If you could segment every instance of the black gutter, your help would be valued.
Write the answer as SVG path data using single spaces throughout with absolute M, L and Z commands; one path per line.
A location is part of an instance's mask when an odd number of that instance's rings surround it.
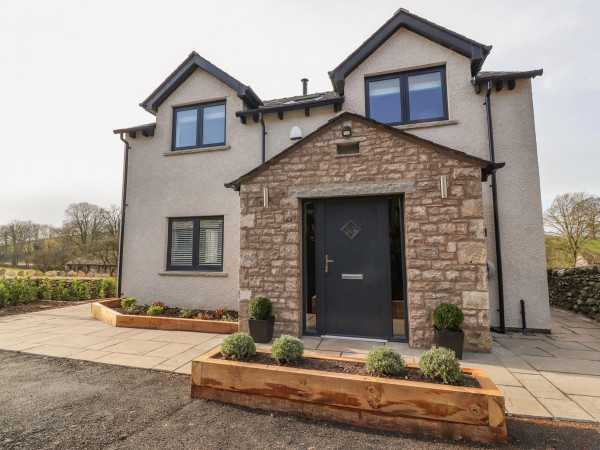
M 330 105 L 342 104 L 344 100 L 344 96 L 329 98 L 315 101 L 295 102 L 291 104 L 262 108 L 251 109 L 238 111 L 236 113 L 236 117 L 248 116 L 261 113 L 272 113 L 281 111 L 285 111 L 323 106 Z
M 497 270 L 498 297 L 499 303 L 500 323 L 500 327 L 491 327 L 492 330 L 506 335 L 504 298 L 503 275 L 502 265 L 501 242 L 498 205 L 496 175 L 494 171 L 491 175 L 491 181 L 493 205 L 496 258 Z M 493 82 L 489 81 L 487 85 L 487 90 L 485 100 L 487 119 L 489 144 L 490 160 L 493 164 L 495 161 L 495 155 L 493 133 L 493 126 L 491 108 L 491 100 L 490 96 Z
M 266 159 L 266 134 L 267 134 L 264 120 L 263 113 L 260 113 L 260 121 L 262 128 L 262 163 L 264 163 Z
M 129 142 L 123 137 L 124 133 L 120 132 L 120 140 L 124 142 L 125 145 L 124 150 L 124 160 L 122 193 L 121 210 L 121 221 L 119 241 L 118 271 L 117 288 L 117 296 L 122 297 L 122 273 L 124 241 L 125 220 L 126 214 L 127 177 L 128 171 L 128 158 L 130 147 L 131 149 Z

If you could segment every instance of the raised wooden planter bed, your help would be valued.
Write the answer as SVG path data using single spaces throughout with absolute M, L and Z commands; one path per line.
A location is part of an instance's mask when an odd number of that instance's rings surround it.
M 233 322 L 179 318 L 130 315 L 122 314 L 111 308 L 120 306 L 121 299 L 109 299 L 92 303 L 91 310 L 91 316 L 96 319 L 117 327 L 146 328 L 150 329 L 171 330 L 205 332 L 223 334 L 228 334 L 238 332 L 238 322 Z
M 481 369 L 463 369 L 465 373 L 472 374 L 481 385 L 481 389 L 319 371 L 219 359 L 220 346 L 192 361 L 192 379 L 191 396 L 236 404 L 252 408 L 290 413 L 314 419 L 340 422 L 370 428 L 458 440 L 462 439 L 491 443 L 507 443 L 504 399 L 503 395 Z M 346 361 L 363 361 L 358 359 L 304 353 L 305 357 Z M 415 363 L 407 367 L 418 367 Z

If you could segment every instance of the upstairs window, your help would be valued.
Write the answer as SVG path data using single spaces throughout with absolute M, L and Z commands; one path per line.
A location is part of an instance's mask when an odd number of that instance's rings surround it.
M 172 218 L 169 222 L 168 257 L 167 269 L 179 271 L 222 271 L 223 265 L 223 217 L 193 217 L 191 218 Z
M 179 107 L 174 109 L 173 128 L 173 136 L 172 151 L 212 146 L 225 144 L 225 102 L 221 101 L 188 106 Z
M 448 119 L 445 68 L 439 67 L 368 78 L 365 80 L 366 86 L 366 112 L 368 117 L 389 125 L 397 125 Z

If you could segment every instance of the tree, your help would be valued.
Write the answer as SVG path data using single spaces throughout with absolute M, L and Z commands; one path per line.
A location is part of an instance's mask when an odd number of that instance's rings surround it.
M 585 203 L 585 211 L 586 219 L 588 223 L 589 231 L 589 238 L 595 240 L 600 239 L 600 197 L 594 196 L 590 196 Z
M 544 222 L 552 234 L 564 237 L 565 238 L 569 256 L 569 260 L 571 267 L 575 267 L 577 258 L 586 242 L 591 236 L 593 227 L 597 222 L 590 222 L 590 205 L 593 204 L 593 197 L 583 192 L 567 193 L 556 196 L 552 203 L 544 215 Z
M 32 253 L 32 260 L 36 268 L 44 272 L 52 270 L 56 270 L 60 271 L 64 270 L 67 263 L 73 258 L 72 249 L 65 241 L 55 240 L 49 240 L 45 246 Z
M 65 211 L 65 215 L 64 226 L 69 230 L 72 237 L 76 238 L 77 243 L 84 252 L 87 249 L 88 243 L 92 241 L 99 236 L 102 230 L 105 212 L 104 208 L 85 202 L 76 203 L 70 204 Z

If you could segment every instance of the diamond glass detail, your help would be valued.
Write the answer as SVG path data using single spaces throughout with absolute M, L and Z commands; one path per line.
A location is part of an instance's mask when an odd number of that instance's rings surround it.
M 350 219 L 341 229 L 341 231 L 351 240 L 352 240 L 361 232 L 361 228 L 351 220 Z

